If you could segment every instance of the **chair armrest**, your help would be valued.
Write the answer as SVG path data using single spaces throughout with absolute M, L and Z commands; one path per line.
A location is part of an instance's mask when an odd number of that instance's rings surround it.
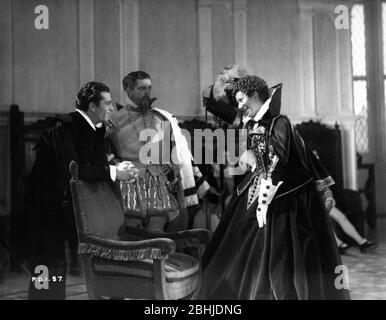
M 175 232 L 163 232 L 165 233 L 157 232 L 150 232 L 139 229 L 134 227 L 126 226 L 126 234 L 122 236 L 131 239 L 129 240 L 136 239 L 138 240 L 145 239 L 168 238 L 174 240 L 178 248 L 200 247 L 201 245 L 206 244 L 209 240 L 211 236 L 211 231 L 204 229 L 193 229 Z
M 174 241 L 165 237 L 161 238 L 161 237 L 138 241 L 123 241 L 108 239 L 95 235 L 85 235 L 79 243 L 78 254 L 85 254 L 118 261 L 131 261 L 147 259 L 164 259 L 171 253 L 175 252 L 176 248 L 176 245 Z

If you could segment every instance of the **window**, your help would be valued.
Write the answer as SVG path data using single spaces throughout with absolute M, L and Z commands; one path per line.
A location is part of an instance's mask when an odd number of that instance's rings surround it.
M 384 98 L 386 102 L 386 2 L 382 2 L 382 20 L 383 44 L 383 72 L 384 90 Z
M 364 6 L 363 4 L 353 4 L 351 12 L 351 33 L 352 55 L 353 85 L 354 111 L 357 118 L 355 125 L 356 139 L 356 148 L 358 153 L 364 154 L 369 152 L 368 125 L 367 83 L 366 62 L 366 48 L 365 29 Z

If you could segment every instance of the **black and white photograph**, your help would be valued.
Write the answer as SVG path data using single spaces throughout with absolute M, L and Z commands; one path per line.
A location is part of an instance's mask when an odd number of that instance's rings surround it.
M 140 302 L 139 312 L 148 318 L 198 316 L 243 316 L 251 310 L 250 300 L 386 300 L 386 0 L 0 0 L 0 300 L 119 300 Z M 165 308 L 160 300 L 174 300 Z

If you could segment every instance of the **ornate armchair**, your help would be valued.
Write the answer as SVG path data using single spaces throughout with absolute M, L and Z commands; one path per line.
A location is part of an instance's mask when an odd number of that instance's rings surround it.
M 70 183 L 79 241 L 78 253 L 84 270 L 87 288 L 90 299 L 112 298 L 117 299 L 194 299 L 198 292 L 201 275 L 199 254 L 210 237 L 209 231 L 200 229 L 171 233 L 154 233 L 150 234 L 138 229 L 125 227 L 123 214 L 120 202 L 110 184 L 106 182 L 90 183 L 78 180 L 78 168 L 76 162 L 71 162 L 70 169 L 72 178 Z M 176 251 L 191 248 L 195 256 Z

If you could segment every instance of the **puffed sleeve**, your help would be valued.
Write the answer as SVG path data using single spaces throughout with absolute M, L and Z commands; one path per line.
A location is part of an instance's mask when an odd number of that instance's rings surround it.
M 287 169 L 289 157 L 291 136 L 291 124 L 288 118 L 281 116 L 275 119 L 274 119 L 270 129 L 269 145 L 271 156 L 277 156 L 278 160 L 275 167 L 272 172 L 272 181 L 275 186 L 280 181 L 282 176 Z

